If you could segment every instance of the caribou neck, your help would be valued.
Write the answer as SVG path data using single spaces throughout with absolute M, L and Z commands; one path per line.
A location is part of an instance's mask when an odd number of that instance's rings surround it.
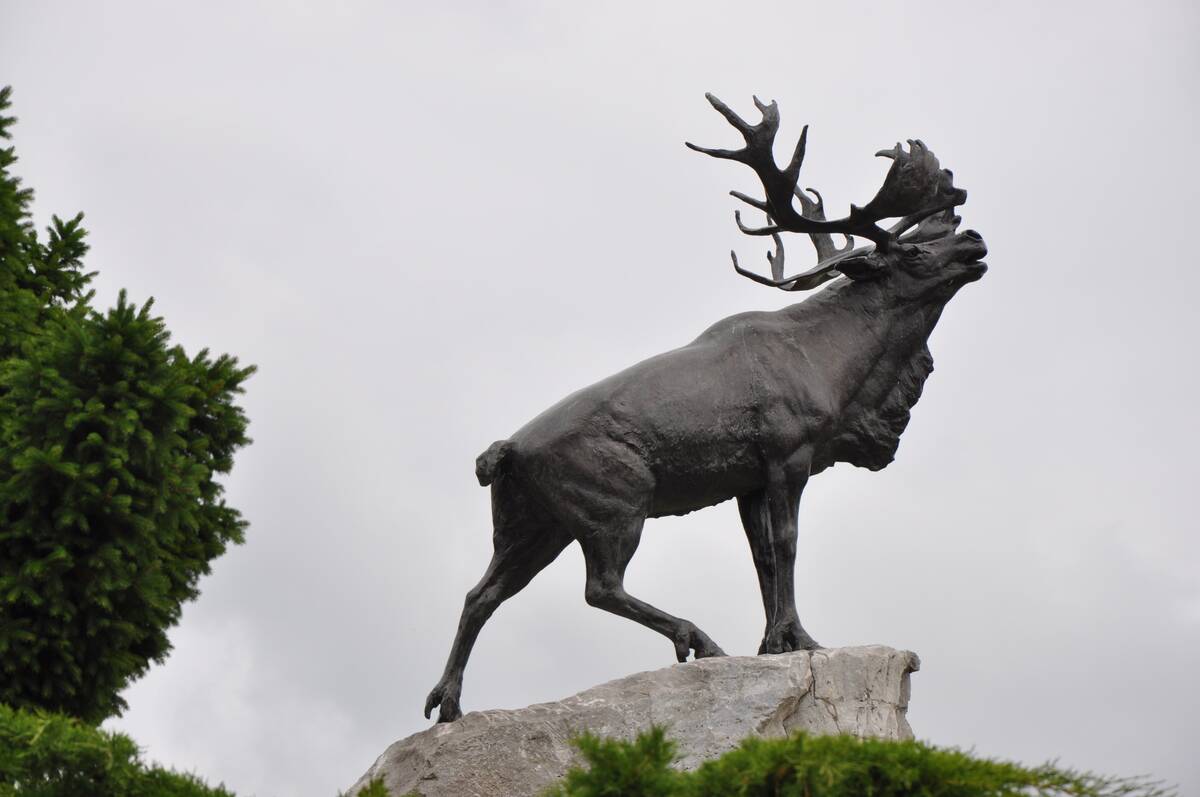
M 855 282 L 843 278 L 804 301 L 784 308 L 781 312 L 790 319 L 792 331 L 791 344 L 797 348 L 806 368 L 814 369 L 814 383 L 826 386 L 829 406 L 843 412 L 881 400 L 875 393 L 888 390 L 896 374 L 908 366 L 912 358 L 921 352 L 949 297 L 916 301 L 898 299 L 885 280 Z

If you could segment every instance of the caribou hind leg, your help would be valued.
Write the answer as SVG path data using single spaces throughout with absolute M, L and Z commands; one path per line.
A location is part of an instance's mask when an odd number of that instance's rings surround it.
M 673 616 L 628 594 L 622 586 L 625 570 L 640 540 L 644 517 L 621 527 L 611 528 L 580 538 L 586 565 L 585 598 L 588 604 L 635 621 L 662 634 L 672 641 L 679 662 L 686 661 L 690 651 L 694 651 L 696 659 L 714 656 L 725 656 L 723 650 L 692 622 Z
M 750 546 L 761 590 L 766 618 L 766 629 L 758 654 L 819 649 L 819 645 L 801 626 L 795 604 L 794 571 L 798 531 L 798 510 L 805 479 L 799 479 L 790 483 L 781 476 L 771 479 L 767 487 L 738 498 L 739 511 Z
M 480 630 L 487 620 L 501 603 L 524 588 L 534 576 L 552 562 L 573 539 L 565 532 L 523 525 L 498 527 L 494 537 L 494 555 L 479 583 L 468 592 L 456 634 L 443 675 L 426 700 L 424 714 L 429 719 L 433 708 L 440 706 L 438 722 L 451 722 L 461 717 L 460 699 L 464 669 Z

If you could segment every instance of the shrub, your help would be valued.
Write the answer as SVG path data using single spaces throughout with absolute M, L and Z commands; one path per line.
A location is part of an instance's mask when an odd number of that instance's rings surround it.
M 0 797 L 235 797 L 221 786 L 210 787 L 197 777 L 142 763 L 137 746 L 127 736 L 100 730 L 72 718 L 42 711 L 26 711 L 0 705 Z
M 1140 797 L 1165 797 L 1173 792 L 1145 779 L 1112 778 L 1060 768 L 1051 763 L 1031 768 L 1012 763 L 979 758 L 958 750 L 934 747 L 918 741 L 861 740 L 850 736 L 809 736 L 800 734 L 784 739 L 747 739 L 736 749 L 690 773 L 670 769 L 676 750 L 659 727 L 630 742 L 600 739 L 587 734 L 575 740 L 589 767 L 572 769 L 561 784 L 546 792 L 547 797 L 834 797 Z
M 240 542 L 245 524 L 238 512 L 225 504 L 216 475 L 230 471 L 235 450 L 248 443 L 246 417 L 235 401 L 253 368 L 203 350 L 193 357 L 173 345 L 163 320 L 152 315 L 150 300 L 137 307 L 122 292 L 116 306 L 103 313 L 92 308 L 81 260 L 87 249 L 79 215 L 66 223 L 56 217 L 43 242 L 29 219 L 30 193 L 8 169 L 17 160 L 11 146 L 0 151 L 0 703 L 61 712 L 96 723 L 124 708 L 118 692 L 171 650 L 166 631 L 179 620 L 183 603 L 196 597 L 198 580 L 229 544 Z M 0 89 L 0 138 L 8 138 L 13 118 L 4 116 L 10 92 Z

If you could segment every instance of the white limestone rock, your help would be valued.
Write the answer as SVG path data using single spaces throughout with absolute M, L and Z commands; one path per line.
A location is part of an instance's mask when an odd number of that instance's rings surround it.
M 349 792 L 353 795 L 373 778 L 382 777 L 394 796 L 415 791 L 425 797 L 515 797 L 538 794 L 581 760 L 569 740 L 584 730 L 604 736 L 631 739 L 654 724 L 666 725 L 682 756 L 678 765 L 689 770 L 732 749 L 747 736 L 781 737 L 797 730 L 823 734 L 840 733 L 894 739 L 913 738 L 906 716 L 910 674 L 920 667 L 916 654 L 877 645 L 748 657 L 710 658 L 631 675 L 590 689 L 560 701 L 533 705 L 522 709 L 470 712 L 454 723 L 437 725 L 392 744 Z

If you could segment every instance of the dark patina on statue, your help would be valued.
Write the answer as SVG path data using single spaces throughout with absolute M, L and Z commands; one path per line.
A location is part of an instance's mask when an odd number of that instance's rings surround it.
M 877 471 L 890 463 L 933 363 L 926 342 L 945 305 L 962 286 L 983 276 L 986 245 L 975 231 L 958 232 L 954 208 L 965 202 L 966 192 L 953 186 L 951 175 L 920 140 L 877 153 L 893 161 L 881 188 L 873 200 L 841 219 L 826 221 L 820 193 L 796 187 L 808 135 L 806 126 L 786 168 L 778 169 L 772 150 L 779 123 L 778 106 L 754 100 L 763 120 L 751 126 L 714 96 L 707 99 L 746 139 L 738 150 L 690 148 L 751 166 L 762 182 L 766 199 L 731 193 L 767 215 L 767 226 L 748 229 L 736 215 L 742 233 L 774 238 L 770 279 L 743 269 L 733 257 L 736 272 L 765 285 L 796 292 L 833 282 L 807 300 L 774 312 L 747 312 L 719 321 L 686 346 L 649 359 L 563 399 L 505 440 L 494 443 L 476 460 L 479 483 L 491 486 L 494 555 L 480 582 L 469 591 L 444 673 L 426 700 L 425 716 L 440 704 L 438 722 L 457 720 L 464 667 L 481 627 L 501 602 L 515 594 L 575 540 L 586 558 L 586 602 L 659 631 L 672 642 L 678 660 L 725 655 L 694 623 L 671 615 L 626 593 L 622 580 L 648 517 L 679 515 L 736 498 L 761 588 L 767 623 L 759 654 L 818 648 L 797 617 L 793 583 L 799 501 L 809 478 L 840 461 Z M 818 254 L 818 265 L 798 275 L 785 277 L 781 232 L 808 233 Z M 872 242 L 854 249 L 854 235 Z M 845 246 L 835 246 L 834 234 L 845 236 Z

